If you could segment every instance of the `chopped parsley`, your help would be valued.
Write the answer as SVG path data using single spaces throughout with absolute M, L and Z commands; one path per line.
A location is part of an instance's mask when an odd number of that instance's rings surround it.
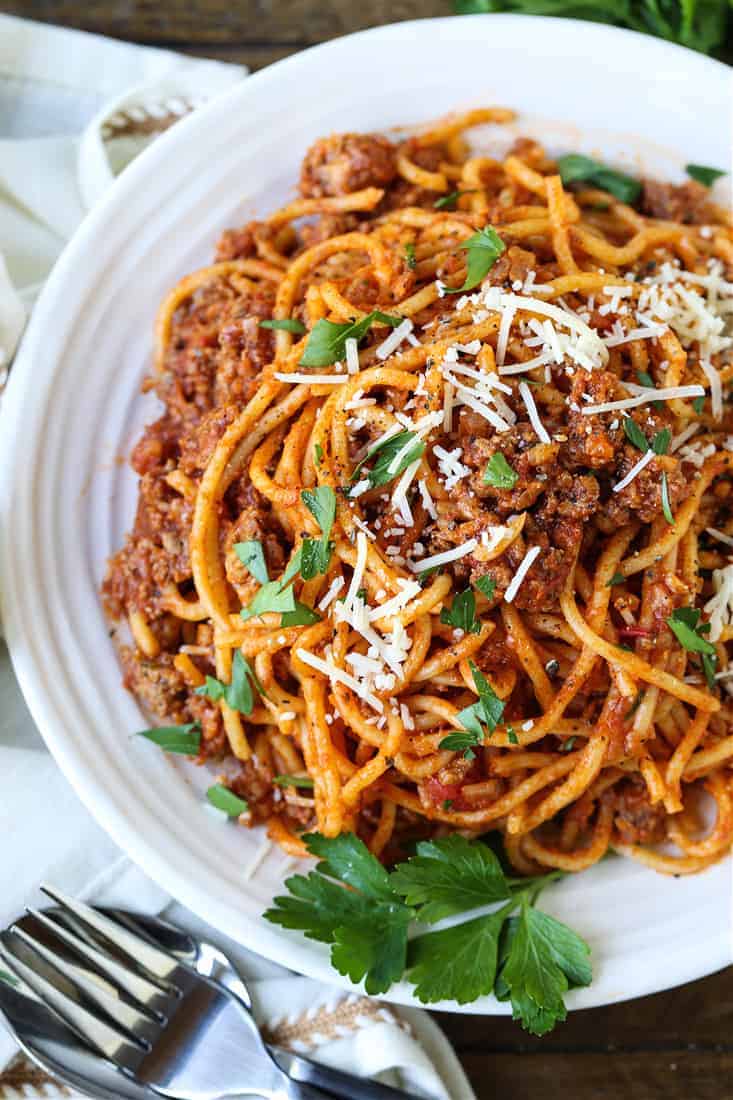
M 619 572 L 615 572 L 610 579 L 606 584 L 607 587 L 613 586 L 625 583 L 626 578 L 623 574 Z
M 323 319 L 317 321 L 310 333 L 300 365 L 311 368 L 327 366 L 345 358 L 345 341 L 350 338 L 361 341 L 374 323 L 394 327 L 398 326 L 405 318 L 392 316 L 379 311 L 373 311 L 360 320 L 342 323 L 333 322 Z
M 497 488 L 510 490 L 514 488 L 518 480 L 518 475 L 510 465 L 502 452 L 496 451 L 490 459 L 483 474 L 483 482 Z
M 262 544 L 259 540 L 246 540 L 246 541 L 234 544 L 234 550 L 239 560 L 260 584 L 268 584 L 269 577 Z
M 408 242 L 404 248 L 404 252 L 405 262 L 409 270 L 413 271 L 416 266 L 416 255 L 414 243 Z
M 284 580 L 268 582 L 261 587 L 248 605 L 240 610 L 240 617 L 245 621 L 255 616 L 270 613 L 281 613 L 281 625 L 285 627 L 301 625 L 309 625 L 320 620 L 320 616 L 311 608 L 296 599 L 292 585 L 282 588 Z M 296 554 L 289 568 L 291 568 L 300 555 Z
M 309 580 L 316 576 L 327 572 L 333 548 L 329 538 L 335 517 L 336 509 L 336 496 L 331 486 L 322 485 L 313 490 L 302 490 L 301 499 L 316 520 L 322 532 L 321 540 L 304 538 L 280 581 L 281 586 L 285 585 L 299 572 L 304 580 Z
M 496 582 L 494 578 L 487 575 L 477 578 L 474 583 L 475 588 L 485 596 L 490 602 L 494 598 L 496 586 Z
M 294 875 L 286 881 L 287 894 L 277 897 L 264 915 L 271 922 L 330 945 L 333 968 L 356 983 L 363 980 L 370 995 L 383 993 L 405 976 L 415 987 L 415 994 L 425 1005 L 448 999 L 465 1005 L 491 992 L 511 1001 L 515 1018 L 534 1034 L 544 1034 L 566 1015 L 563 994 L 573 986 L 590 984 L 589 946 L 569 928 L 535 908 L 540 891 L 559 877 L 558 872 L 527 880 L 507 878 L 496 854 L 485 843 L 455 835 L 417 843 L 415 855 L 388 872 L 354 833 L 328 839 L 315 832 L 304 837 L 308 850 L 321 861 L 308 875 Z M 424 927 L 489 904 L 500 905 L 495 911 L 433 932 Z M 416 935 L 407 936 L 412 925 Z
M 138 731 L 137 735 L 145 738 L 155 744 L 165 752 L 194 756 L 200 752 L 201 724 L 197 721 L 181 725 L 152 728 Z
M 679 642 L 685 650 L 710 656 L 714 656 L 716 652 L 714 645 L 703 636 L 710 631 L 710 623 L 700 623 L 701 611 L 692 607 L 682 607 L 673 611 L 666 621 Z
M 685 170 L 689 177 L 707 187 L 711 187 L 717 179 L 727 175 L 726 171 L 698 164 L 691 163 L 686 165 Z
M 650 444 L 645 434 L 636 422 L 630 416 L 623 419 L 624 432 L 627 438 L 636 448 L 645 453 L 651 449 L 655 454 L 660 456 L 666 454 L 672 438 L 670 429 L 664 428 L 655 434 Z
M 468 189 L 466 190 L 455 190 L 437 199 L 433 205 L 435 209 L 455 208 L 457 202 L 460 197 L 464 195 L 476 193 L 476 189 Z
M 490 736 L 503 716 L 504 704 L 495 693 L 488 680 L 473 662 L 469 661 L 475 687 L 479 697 L 478 701 L 466 707 L 458 713 L 457 718 L 464 728 L 464 732 L 456 731 L 446 736 L 439 744 L 439 748 L 454 751 L 462 751 L 465 758 L 470 760 L 476 756 L 472 748 L 483 745 L 485 736 L 484 724 L 487 728 Z
M 475 598 L 472 589 L 468 588 L 464 591 L 456 594 L 450 608 L 442 608 L 440 615 L 440 623 L 462 630 L 465 634 L 481 632 L 481 622 L 475 618 Z
M 637 371 L 637 377 L 640 385 L 653 389 L 656 387 L 653 379 L 649 373 L 645 371 Z M 664 409 L 664 403 L 661 401 L 655 400 L 651 402 L 653 408 L 658 411 Z
M 254 671 L 239 649 L 235 651 L 232 664 L 231 681 L 226 683 L 214 677 L 207 675 L 205 684 L 195 689 L 196 694 L 205 696 L 214 701 L 223 700 L 231 709 L 246 715 L 252 714 L 254 703 L 252 684 L 259 693 L 263 694 L 261 686 Z
M 473 289 L 483 280 L 506 247 L 503 241 L 491 226 L 482 228 L 458 246 L 467 252 L 466 269 L 466 277 L 463 284 L 457 288 L 448 288 L 446 293 L 460 293 Z
M 208 789 L 206 793 L 206 797 L 210 804 L 230 817 L 238 817 L 242 814 L 247 813 L 249 809 L 247 802 L 237 796 L 228 788 L 220 784 L 216 784 Z
M 313 789 L 314 785 L 314 780 L 308 776 L 286 775 L 279 775 L 274 777 L 273 783 L 281 787 L 289 787 L 307 789 Z
M 322 464 L 324 455 L 322 446 L 318 443 L 315 443 L 314 448 L 314 463 L 318 469 Z
M 693 404 L 693 410 L 697 415 L 701 415 L 704 411 L 705 401 L 706 400 L 705 395 L 701 395 L 694 399 Z
M 517 745 L 519 744 L 519 740 L 517 735 L 513 727 L 509 726 L 507 728 L 507 737 L 510 744 Z
M 367 452 L 366 456 L 357 466 L 351 476 L 352 483 L 357 480 L 364 464 L 373 458 L 377 459 L 371 469 L 364 472 L 371 489 L 388 483 L 398 476 L 414 462 L 423 456 L 425 444 L 415 433 L 405 430 L 372 446 Z
M 621 202 L 627 204 L 634 204 L 641 194 L 641 184 L 637 179 L 611 169 L 589 157 L 579 154 L 568 154 L 559 158 L 557 162 L 563 184 L 578 182 L 588 183 L 597 188 L 608 192 Z
M 577 735 L 572 735 L 564 741 L 560 747 L 560 752 L 570 752 L 573 748 L 577 740 Z
M 305 334 L 306 330 L 306 326 L 299 320 L 294 318 L 262 320 L 258 323 L 260 327 L 266 329 L 287 331 L 294 334 L 301 335 Z

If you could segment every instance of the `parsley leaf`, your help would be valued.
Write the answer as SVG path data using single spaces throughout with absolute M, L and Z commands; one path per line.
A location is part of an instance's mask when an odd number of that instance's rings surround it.
M 473 585 L 489 600 L 493 600 L 495 594 L 496 584 L 495 579 L 485 574 L 484 576 L 477 578 Z
M 626 581 L 626 577 L 620 572 L 615 572 L 606 585 L 608 587 L 613 586 L 624 583 Z
M 317 442 L 314 446 L 314 463 L 316 467 L 320 467 L 322 463 L 324 455 L 322 446 Z
M 691 607 L 683 607 L 677 609 L 667 618 L 666 622 L 684 649 L 690 652 L 695 652 L 711 656 L 716 654 L 715 646 L 701 635 L 709 630 L 709 624 L 700 624 L 701 613 L 698 609 Z
M 564 185 L 575 182 L 586 182 L 609 193 L 623 203 L 632 204 L 637 200 L 641 192 L 641 184 L 637 179 L 611 169 L 589 157 L 579 154 L 568 154 L 558 159 L 558 168 Z
M 259 323 L 259 327 L 266 329 L 287 331 L 299 335 L 303 335 L 307 331 L 305 326 L 299 319 L 292 318 L 283 319 L 261 320 Z
M 692 163 L 686 165 L 685 170 L 689 177 L 710 188 L 717 179 L 727 175 L 725 171 L 702 165 Z
M 268 584 L 269 578 L 262 543 L 258 540 L 246 540 L 246 541 L 234 544 L 234 550 L 239 560 L 255 578 L 261 584 Z
M 304 580 L 309 580 L 318 574 L 326 574 L 334 545 L 328 540 L 336 514 L 336 497 L 332 488 L 324 485 L 312 490 L 302 490 L 301 498 L 318 523 L 322 533 L 322 540 L 305 538 L 280 580 L 281 587 L 287 584 L 299 572 Z
M 290 787 L 306 789 L 312 789 L 314 786 L 314 780 L 308 776 L 286 775 L 279 775 L 274 777 L 273 783 L 281 787 Z
M 663 515 L 667 523 L 671 526 L 675 526 L 675 519 L 671 509 L 667 476 L 666 472 L 663 472 L 661 483 L 661 498 Z
M 652 389 L 656 388 L 654 381 L 650 374 L 645 371 L 637 371 L 637 377 L 639 384 L 648 388 Z M 658 411 L 664 408 L 664 403 L 661 401 L 655 400 L 651 402 L 653 408 Z
M 694 399 L 693 404 L 693 409 L 696 414 L 699 415 L 703 414 L 706 399 L 704 395 L 701 395 Z
M 467 1004 L 492 991 L 496 975 L 499 940 L 509 906 L 489 915 L 417 937 L 411 941 L 408 956 L 408 979 L 415 984 L 415 994 L 422 1003 L 429 1004 L 444 1000 L 454 1000 L 461 1004 Z
M 396 327 L 405 319 L 401 316 L 397 317 L 377 311 L 373 311 L 360 320 L 342 323 L 333 322 L 323 319 L 317 321 L 309 335 L 300 365 L 307 367 L 320 367 L 329 365 L 345 358 L 345 343 L 350 337 L 360 342 L 374 323 Z
M 623 427 L 627 438 L 639 451 L 646 452 L 649 448 L 648 441 L 644 433 L 635 421 L 630 417 L 625 417 L 623 421 Z
M 406 264 L 409 270 L 414 270 L 416 266 L 416 256 L 414 243 L 408 242 L 404 248 L 404 255 Z
M 476 189 L 468 189 L 466 190 L 455 190 L 437 199 L 433 204 L 435 209 L 454 208 L 459 198 L 464 195 L 469 194 L 476 193 Z
M 661 456 L 666 454 L 670 444 L 672 436 L 670 429 L 666 428 L 655 433 L 651 445 L 651 449 L 656 455 Z
M 143 737 L 157 745 L 165 752 L 194 756 L 200 752 L 201 724 L 196 721 L 176 726 L 159 727 L 138 731 L 137 735 Z
M 572 986 L 588 984 L 591 979 L 587 945 L 565 925 L 532 908 L 543 885 L 557 877 L 557 872 L 526 882 L 506 878 L 500 859 L 487 844 L 456 835 L 418 843 L 415 857 L 401 863 L 389 874 L 359 838 L 350 833 L 328 839 L 316 833 L 304 837 L 310 852 L 321 860 L 313 872 L 286 880 L 287 894 L 276 898 L 264 918 L 282 927 L 301 930 L 307 937 L 330 945 L 332 966 L 355 982 L 364 979 L 369 994 L 384 992 L 405 974 L 414 985 L 417 997 L 426 1004 L 452 998 L 464 1005 L 494 990 L 501 999 L 511 998 L 515 1014 L 528 1029 L 543 1033 L 566 1014 L 562 993 Z M 408 927 L 414 919 L 424 925 L 508 899 L 507 903 L 489 914 L 415 937 L 408 943 Z
M 505 957 L 501 972 L 502 983 L 512 1000 L 513 1018 L 522 1020 L 526 1028 L 540 1036 L 550 1030 L 556 1021 L 565 1019 L 566 1013 L 562 995 L 571 987 L 589 985 L 592 977 L 587 944 L 564 924 L 530 906 L 523 896 L 519 916 L 510 918 Z
M 467 252 L 467 264 L 466 277 L 462 286 L 455 288 L 447 288 L 445 293 L 461 293 L 474 288 L 483 280 L 506 247 L 503 241 L 491 226 L 487 226 L 477 232 L 457 246 Z
M 206 696 L 215 701 L 223 699 L 230 708 L 243 714 L 248 715 L 252 713 L 254 702 L 252 683 L 261 694 L 261 687 L 254 671 L 247 660 L 243 656 L 240 650 L 236 650 L 232 665 L 231 682 L 227 684 L 211 676 L 207 676 L 205 684 L 195 689 L 196 694 Z
M 209 788 L 206 793 L 207 800 L 213 806 L 231 817 L 238 817 L 249 810 L 248 804 L 245 800 L 241 799 L 225 786 L 218 784 Z
M 483 745 L 485 734 L 483 723 L 487 726 L 490 734 L 495 729 L 503 714 L 504 704 L 494 692 L 488 680 L 472 661 L 469 661 L 476 689 L 479 695 L 479 700 L 460 711 L 456 717 L 464 727 L 465 732 L 456 731 L 443 738 L 439 744 L 439 748 L 454 751 L 462 751 L 465 758 L 470 760 L 475 758 L 474 747 Z
M 364 474 L 372 489 L 385 484 L 397 477 L 409 466 L 423 455 L 426 445 L 415 433 L 405 430 L 371 447 L 362 461 L 357 466 L 351 476 L 351 481 L 355 482 L 363 466 L 369 459 L 376 457 L 376 461 L 371 469 Z
M 462 630 L 466 633 L 480 633 L 481 627 L 480 621 L 475 618 L 475 596 L 469 587 L 463 592 L 456 594 L 450 608 L 442 608 L 440 615 L 440 623 Z
M 294 611 L 296 602 L 292 587 L 282 588 L 284 581 L 280 580 L 263 584 L 248 605 L 240 610 L 240 617 L 246 621 L 255 616 L 270 612 L 277 613 L 285 613 Z
M 313 609 L 295 598 L 293 609 L 282 613 L 281 618 L 281 627 L 289 627 L 305 625 L 311 625 L 319 621 L 322 617 Z
M 302 490 L 301 499 L 318 523 L 324 540 L 328 539 L 335 519 L 336 511 L 336 496 L 334 491 L 330 486 L 322 485 L 313 490 Z
M 495 693 L 488 680 L 473 662 L 469 660 L 469 666 L 472 672 L 475 685 L 479 695 L 479 705 L 481 709 L 482 719 L 486 724 L 490 732 L 494 730 L 502 717 L 504 709 L 504 704 Z
M 405 898 L 406 904 L 415 907 L 421 906 L 419 916 L 421 922 L 434 923 L 448 916 L 509 898 L 510 892 L 497 857 L 488 846 L 471 842 L 457 834 L 434 840 L 418 842 L 415 856 L 398 866 L 389 878 L 393 889 Z
M 484 483 L 503 489 L 512 489 L 518 480 L 518 475 L 512 468 L 502 452 L 498 451 L 493 454 L 486 467 L 483 477 Z
M 568 752 L 572 751 L 577 739 L 577 735 L 570 735 L 562 744 L 559 751 L 564 752 Z
M 285 882 L 291 896 L 276 897 L 265 918 L 283 927 L 303 930 L 307 937 L 332 944 L 331 961 L 336 970 L 356 983 L 365 978 L 365 988 L 370 995 L 384 992 L 404 974 L 407 955 L 407 929 L 415 911 L 404 905 L 391 888 L 388 874 L 360 839 L 350 833 L 331 838 L 310 834 L 304 838 L 311 853 L 322 858 L 316 869 L 306 876 L 293 876 Z M 340 882 L 352 887 L 348 891 Z

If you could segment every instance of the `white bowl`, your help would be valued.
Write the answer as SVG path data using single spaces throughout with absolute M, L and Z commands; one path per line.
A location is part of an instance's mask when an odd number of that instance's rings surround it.
M 97 594 L 106 559 L 120 544 L 133 515 L 136 487 L 131 470 L 121 463 L 144 423 L 157 415 L 155 398 L 138 395 L 150 359 L 152 321 L 158 300 L 182 274 L 208 261 L 219 230 L 276 207 L 292 192 L 301 156 L 312 139 L 335 130 L 385 128 L 476 105 L 506 104 L 521 112 L 517 125 L 487 131 L 489 145 L 523 133 L 539 136 L 552 150 L 597 153 L 619 164 L 679 179 L 686 160 L 723 167 L 731 162 L 723 119 L 729 76 L 724 66 L 658 40 L 594 24 L 517 16 L 475 16 L 402 23 L 340 39 L 270 67 L 170 130 L 129 168 L 85 222 L 58 263 L 37 306 L 3 401 L 0 476 L 2 483 L 2 579 L 5 625 L 14 664 L 32 714 L 63 771 L 96 818 L 133 859 L 177 899 L 249 948 L 307 974 L 341 985 L 323 946 L 275 928 L 260 916 L 280 886 L 286 858 L 274 849 L 251 879 L 244 872 L 262 847 L 261 835 L 212 820 L 202 807 L 200 770 L 176 761 L 131 734 L 145 723 L 132 697 L 124 691 Z M 571 1006 L 597 1005 L 662 989 L 703 975 L 728 964 L 729 868 L 725 863 L 693 878 L 674 880 L 614 858 L 547 893 L 547 907 L 586 937 L 593 949 L 595 976 L 591 987 L 571 995 Z M 506 1010 L 487 997 L 461 1011 L 497 1012 Z M 410 987 L 402 983 L 386 999 L 411 1003 Z

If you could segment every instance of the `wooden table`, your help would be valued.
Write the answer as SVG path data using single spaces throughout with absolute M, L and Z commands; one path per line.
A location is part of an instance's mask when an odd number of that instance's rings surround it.
M 530 1100 L 622 1100 L 733 1100 L 733 969 L 669 992 L 615 1006 L 575 1013 L 550 1036 L 535 1040 L 506 1018 L 441 1015 L 441 1023 L 454 1043 L 480 1100 Z M 3 0 L 2 11 L 152 45 L 174 48 L 188 53 L 241 62 L 255 70 L 307 46 L 363 28 L 414 17 L 447 15 L 452 10 L 449 0 L 239 0 L 83 0 Z

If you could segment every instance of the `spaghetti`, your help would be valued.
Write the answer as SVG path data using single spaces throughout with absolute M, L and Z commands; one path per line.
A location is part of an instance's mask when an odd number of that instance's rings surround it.
M 725 323 L 733 305 L 733 239 L 725 216 L 700 184 L 668 185 L 647 180 L 634 207 L 584 182 L 565 185 L 556 164 L 536 141 L 518 140 L 503 160 L 471 153 L 465 130 L 510 121 L 511 111 L 490 108 L 446 119 L 397 143 L 377 135 L 341 135 L 318 141 L 305 156 L 298 199 L 266 219 L 223 234 L 214 264 L 184 278 L 165 300 L 158 315 L 152 388 L 166 407 L 134 449 L 141 494 L 134 529 L 110 566 L 103 593 L 112 618 L 128 623 L 133 644 L 120 646 L 127 685 L 153 714 L 201 728 L 200 760 L 221 761 L 222 782 L 247 803 L 246 823 L 266 823 L 271 836 L 296 856 L 305 853 L 299 833 L 355 831 L 387 862 L 411 839 L 452 829 L 475 835 L 498 829 L 518 871 L 586 869 L 612 849 L 675 875 L 704 868 L 729 850 L 733 837 L 730 639 L 733 597 L 732 418 L 724 402 L 733 369 Z

